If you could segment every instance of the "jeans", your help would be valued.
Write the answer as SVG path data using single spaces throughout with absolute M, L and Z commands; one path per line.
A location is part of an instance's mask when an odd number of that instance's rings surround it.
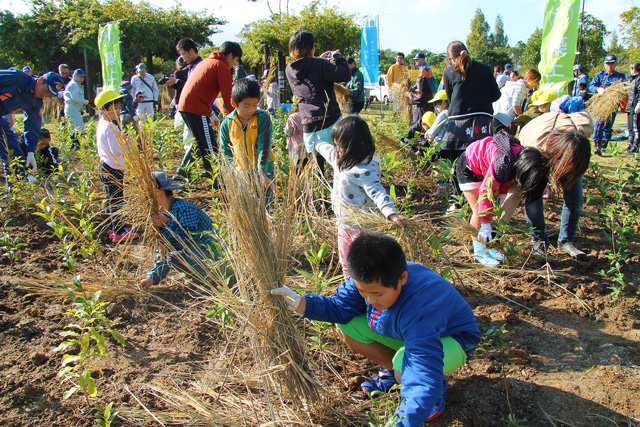
M 602 148 L 606 148 L 606 143 L 611 140 L 613 130 L 612 129 L 613 124 L 615 120 L 617 113 L 614 112 L 606 121 L 600 121 L 595 124 L 593 139 L 595 141 L 600 141 L 604 140 L 605 142 Z
M 564 202 L 561 217 L 561 222 L 558 240 L 560 243 L 574 240 L 582 210 L 583 202 L 583 182 L 581 177 L 576 182 L 571 189 L 563 189 L 563 196 Z M 534 236 L 534 240 L 544 242 L 547 246 L 549 242 L 545 229 L 544 208 L 543 199 L 542 197 L 537 200 L 525 205 L 525 214 L 528 222 L 533 228 Z

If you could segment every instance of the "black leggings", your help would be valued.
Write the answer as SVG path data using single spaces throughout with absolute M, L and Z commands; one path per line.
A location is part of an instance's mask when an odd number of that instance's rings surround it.
M 123 190 L 124 171 L 112 168 L 103 162 L 100 162 L 101 172 L 100 179 L 104 185 L 105 191 L 107 198 L 107 213 L 109 214 L 111 226 L 111 230 L 116 234 L 121 234 L 123 229 L 123 224 L 116 214 L 120 210 L 124 203 Z

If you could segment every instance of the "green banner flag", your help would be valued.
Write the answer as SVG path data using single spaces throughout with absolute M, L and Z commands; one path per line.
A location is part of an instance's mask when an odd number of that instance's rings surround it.
M 119 85 L 122 80 L 122 69 L 120 45 L 119 23 L 116 21 L 99 26 L 98 39 L 98 44 L 102 65 L 103 89 L 110 89 L 117 90 Z
M 580 13 L 580 0 L 548 0 L 546 4 L 541 47 L 541 60 L 539 64 L 539 71 L 542 75 L 541 87 L 545 86 L 549 90 L 565 87 L 563 83 L 573 80 L 573 68 L 576 52 Z

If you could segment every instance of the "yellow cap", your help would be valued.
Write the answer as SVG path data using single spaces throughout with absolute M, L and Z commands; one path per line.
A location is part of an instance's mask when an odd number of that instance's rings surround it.
M 113 90 L 107 89 L 102 91 L 96 96 L 95 100 L 95 104 L 97 108 L 102 108 L 106 104 L 117 99 L 124 97 L 126 95 L 121 95 Z
M 556 99 L 558 98 L 558 96 L 556 92 L 552 91 L 544 91 L 536 98 L 538 99 L 531 103 L 536 106 L 547 104 L 550 103 Z
M 443 90 L 438 91 L 432 100 L 428 101 L 431 103 L 433 103 L 439 101 L 447 100 L 446 90 L 443 89 Z
M 425 124 L 431 127 L 435 121 L 437 115 L 433 112 L 429 111 L 422 116 L 422 124 Z

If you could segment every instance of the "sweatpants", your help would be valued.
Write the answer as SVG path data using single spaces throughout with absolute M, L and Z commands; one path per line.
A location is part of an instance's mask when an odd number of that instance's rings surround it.
M 194 137 L 197 147 L 198 156 L 203 160 L 204 169 L 209 172 L 212 172 L 211 160 L 213 155 L 218 155 L 218 143 L 217 134 L 211 125 L 209 117 L 182 111 L 180 113 L 182 116 L 185 123 Z
M 116 214 L 120 210 L 124 203 L 123 183 L 124 177 L 124 171 L 119 169 L 115 169 L 103 162 L 100 162 L 101 172 L 100 179 L 104 185 L 105 192 L 107 197 L 107 213 L 109 214 L 111 226 L 111 230 L 116 234 L 121 234 L 123 229 L 122 223 L 120 219 Z

